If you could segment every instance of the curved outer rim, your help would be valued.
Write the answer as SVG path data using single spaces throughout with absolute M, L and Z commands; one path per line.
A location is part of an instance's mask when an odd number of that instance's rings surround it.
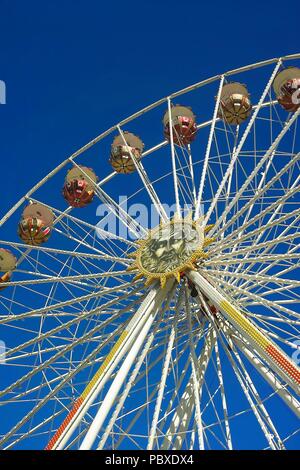
M 58 165 L 39 182 L 35 185 L 4 215 L 0 221 L 0 228 L 9 218 L 26 200 L 30 199 L 30 196 L 45 183 L 55 174 L 66 165 L 71 162 L 80 155 L 117 129 L 140 116 L 166 102 L 170 99 L 183 95 L 189 92 L 211 83 L 226 76 L 230 76 L 258 68 L 275 63 L 281 60 L 281 62 L 300 59 L 300 53 L 294 54 L 262 61 L 238 68 L 219 74 L 196 83 L 190 86 L 173 93 L 153 103 L 121 121 L 100 134 L 76 151 L 70 156 Z M 97 184 L 100 186 L 117 174 L 116 172 L 113 172 Z M 163 144 L 159 144 L 143 154 L 144 156 L 161 147 Z M 205 124 L 208 125 L 210 121 Z

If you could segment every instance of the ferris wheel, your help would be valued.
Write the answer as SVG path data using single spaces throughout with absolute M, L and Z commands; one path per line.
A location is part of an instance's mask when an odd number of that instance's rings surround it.
M 250 65 L 209 78 L 163 98 L 108 129 L 65 160 L 21 198 L 1 220 L 0 263 L 0 313 L 2 353 L 0 401 L 2 416 L 0 428 L 1 449 L 285 449 L 299 447 L 300 385 L 299 231 L 300 147 L 297 119 L 300 112 L 300 54 Z

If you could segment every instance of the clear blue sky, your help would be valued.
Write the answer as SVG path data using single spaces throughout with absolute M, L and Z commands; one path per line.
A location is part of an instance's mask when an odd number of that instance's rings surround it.
M 34 0 L 0 0 L 0 79 L 5 81 L 7 88 L 7 104 L 0 107 L 1 200 L 0 217 L 39 180 L 72 152 L 116 122 L 161 97 L 200 80 L 233 68 L 273 57 L 299 52 L 299 5 L 293 1 L 288 9 L 283 2 L 254 1 L 249 2 L 185 0 L 104 1 L 88 0 L 53 0 L 46 2 Z M 98 175 L 102 171 L 98 164 Z

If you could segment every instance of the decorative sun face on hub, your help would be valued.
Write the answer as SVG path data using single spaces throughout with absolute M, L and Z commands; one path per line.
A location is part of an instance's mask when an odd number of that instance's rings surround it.
M 138 241 L 140 248 L 130 256 L 136 259 L 128 269 L 133 271 L 137 270 L 138 272 L 135 279 L 146 277 L 145 285 L 147 285 L 159 278 L 162 288 L 165 284 L 168 277 L 174 277 L 179 283 L 181 275 L 188 269 L 194 269 L 194 262 L 207 256 L 203 250 L 205 246 L 212 242 L 212 239 L 205 238 L 205 234 L 212 226 L 202 227 L 203 218 L 194 223 L 190 214 L 187 218 L 183 219 L 176 217 L 165 224 L 161 224 L 151 231 L 146 239 Z

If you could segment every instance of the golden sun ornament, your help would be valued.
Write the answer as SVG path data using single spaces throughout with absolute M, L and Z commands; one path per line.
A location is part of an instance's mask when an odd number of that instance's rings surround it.
M 138 271 L 134 279 L 146 278 L 145 285 L 148 285 L 155 280 L 159 280 L 161 287 L 164 287 L 168 278 L 173 277 L 179 282 L 182 274 L 188 269 L 195 269 L 195 262 L 208 256 L 203 249 L 215 240 L 204 236 L 211 229 L 211 225 L 203 227 L 203 217 L 194 222 L 191 213 L 184 219 L 177 215 L 171 220 L 165 223 L 161 223 L 156 227 L 150 231 L 146 239 L 136 241 L 140 246 L 137 251 L 128 255 L 134 259 L 134 261 L 127 271 Z

